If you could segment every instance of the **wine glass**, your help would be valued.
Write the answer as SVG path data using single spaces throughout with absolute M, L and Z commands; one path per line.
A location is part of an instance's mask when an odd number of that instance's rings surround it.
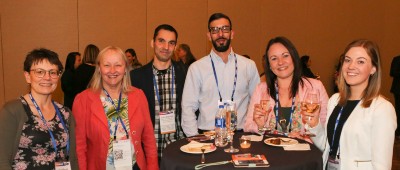
M 234 131 L 236 130 L 237 122 L 237 112 L 235 102 L 234 104 L 233 102 L 228 104 L 226 112 L 226 126 L 228 131 L 228 135 L 230 144 L 230 147 L 226 149 L 223 150 L 226 152 L 231 153 L 235 153 L 239 151 L 239 149 L 233 147 L 233 139 Z
M 264 134 L 265 133 L 270 133 L 271 130 L 267 122 L 268 118 L 268 114 L 270 111 L 271 110 L 270 105 L 270 98 L 269 89 L 267 88 L 262 91 L 260 102 L 260 108 L 266 113 L 263 116 L 264 119 L 263 122 L 264 123 L 262 128 L 259 128 L 259 132 Z
M 311 133 L 309 130 L 310 126 L 309 125 L 311 118 L 314 117 L 313 113 L 318 110 L 320 106 L 319 91 L 320 90 L 316 89 L 312 88 L 313 89 L 307 89 L 306 92 L 305 96 L 302 103 L 301 104 L 303 111 L 305 111 L 303 116 L 306 116 L 306 123 L 304 127 L 305 128 L 305 132 L 304 135 L 307 136 L 311 137 L 315 137 L 315 134 Z

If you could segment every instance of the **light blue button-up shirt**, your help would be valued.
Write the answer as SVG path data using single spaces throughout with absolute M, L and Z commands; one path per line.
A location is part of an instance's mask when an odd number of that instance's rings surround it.
M 198 135 L 198 129 L 209 130 L 213 130 L 215 127 L 215 116 L 218 110 L 218 102 L 220 98 L 218 92 L 218 88 L 223 100 L 230 100 L 232 95 L 235 73 L 235 55 L 237 58 L 238 72 L 235 93 L 233 97 L 237 107 L 238 124 L 237 129 L 243 129 L 245 121 L 247 109 L 253 91 L 260 80 L 257 68 L 254 61 L 234 53 L 232 49 L 228 57 L 228 62 L 224 63 L 222 59 L 212 50 L 210 54 L 193 63 L 189 68 L 185 82 L 182 99 L 182 126 L 184 133 L 188 136 Z M 217 84 L 215 80 L 210 55 L 214 63 L 219 86 L 217 89 Z M 196 119 L 195 111 L 199 109 L 200 113 L 197 121 Z

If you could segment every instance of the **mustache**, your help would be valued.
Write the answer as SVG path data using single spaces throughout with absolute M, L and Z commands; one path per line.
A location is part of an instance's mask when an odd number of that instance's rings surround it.
M 221 37 L 217 39 L 216 40 L 216 41 L 221 40 L 229 40 L 227 38 Z

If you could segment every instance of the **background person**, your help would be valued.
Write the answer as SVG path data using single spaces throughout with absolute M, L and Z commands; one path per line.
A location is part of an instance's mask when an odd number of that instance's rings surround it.
M 141 90 L 130 86 L 129 68 L 127 66 L 128 62 L 122 50 L 117 47 L 109 46 L 101 51 L 96 61 L 96 70 L 90 84 L 90 88 L 77 95 L 74 102 L 73 109 L 73 113 L 77 118 L 76 128 L 77 154 L 80 168 L 90 170 L 116 169 L 120 165 L 114 161 L 114 151 L 125 149 L 124 154 L 133 156 L 127 163 L 132 165 L 124 168 L 133 169 L 139 169 L 154 170 L 158 169 L 158 164 L 155 141 L 151 122 L 145 96 Z
M 78 168 L 75 151 L 75 140 L 74 121 L 70 109 L 52 100 L 52 94 L 56 88 L 63 68 L 62 64 L 55 52 L 42 48 L 36 49 L 28 53 L 24 62 L 24 75 L 29 88 L 29 93 L 22 96 L 18 99 L 13 100 L 6 103 L 0 112 L 0 136 L 3 138 L 0 141 L 0 169 L 31 169 L 50 170 L 55 169 L 55 162 L 70 162 L 71 168 L 77 170 Z
M 324 165 L 340 167 L 338 169 L 370 169 L 391 170 L 394 141 L 394 134 L 396 127 L 396 114 L 392 104 L 380 95 L 381 79 L 381 71 L 380 56 L 377 45 L 368 40 L 361 39 L 351 42 L 344 51 L 344 57 L 341 58 L 339 75 L 338 80 L 339 93 L 334 94 L 329 100 L 328 105 L 328 118 L 326 123 L 318 122 L 319 112 L 313 113 L 314 117 L 310 120 L 310 126 L 315 127 L 309 131 L 316 133 L 316 137 L 311 138 L 314 142 L 323 152 L 323 157 Z
M 82 63 L 75 71 L 74 78 L 75 76 L 75 80 L 73 83 L 74 94 L 73 92 L 74 98 L 79 93 L 83 91 L 88 88 L 89 83 L 95 70 L 95 65 L 96 59 L 99 53 L 99 51 L 98 47 L 92 44 L 89 44 L 85 49 L 83 56 Z
M 68 107 L 68 108 L 72 109 L 72 106 L 74 97 L 73 93 L 74 95 L 73 83 L 75 80 L 74 74 L 76 69 L 81 63 L 81 54 L 78 52 L 72 52 L 68 54 L 65 65 L 65 70 L 61 78 L 61 87 L 63 91 L 64 95 L 64 106 Z
M 391 89 L 391 93 L 393 93 L 395 101 L 395 110 L 397 114 L 397 125 L 399 125 L 400 121 L 400 56 L 395 56 L 397 57 L 394 57 L 391 64 L 390 75 L 393 79 Z M 396 137 L 399 138 L 400 138 L 400 130 L 398 127 L 396 130 Z
M 185 44 L 180 44 L 176 49 L 176 54 L 178 63 L 183 64 L 185 67 L 186 71 L 187 71 L 189 67 L 192 63 L 196 61 L 196 60 L 190 49 L 189 45 Z
M 300 58 L 301 59 L 302 69 L 303 76 L 310 78 L 320 79 L 319 78 L 319 76 L 315 75 L 311 70 L 310 68 L 311 64 L 311 60 L 309 56 L 307 55 L 305 55 Z
M 131 70 L 133 70 L 141 67 L 142 65 L 139 61 L 136 54 L 135 50 L 131 48 L 130 48 L 125 51 L 125 54 L 128 60 L 128 65 L 131 66 Z

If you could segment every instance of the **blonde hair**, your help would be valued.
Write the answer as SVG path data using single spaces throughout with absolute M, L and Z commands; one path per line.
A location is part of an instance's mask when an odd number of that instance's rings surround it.
M 342 67 L 344 59 L 345 59 L 345 55 L 351 48 L 356 47 L 363 47 L 366 52 L 371 59 L 372 65 L 376 68 L 376 72 L 369 77 L 368 84 L 362 95 L 362 101 L 363 99 L 362 106 L 365 108 L 369 108 L 374 98 L 378 97 L 380 95 L 381 81 L 381 72 L 380 55 L 378 47 L 375 43 L 369 40 L 363 39 L 359 39 L 361 40 L 356 40 L 350 43 L 346 48 L 340 60 L 340 67 L 338 79 L 338 85 L 340 98 L 339 101 L 339 105 L 343 106 L 346 104 L 351 92 L 349 86 L 345 81 L 343 75 Z
M 121 91 L 122 93 L 126 93 L 130 91 L 131 89 L 131 82 L 129 73 L 128 60 L 123 51 L 118 47 L 113 46 L 109 46 L 100 51 L 100 52 L 96 60 L 96 68 L 94 73 L 90 82 L 90 86 L 89 86 L 93 91 L 97 91 L 102 90 L 103 86 L 103 82 L 100 70 L 100 62 L 103 57 L 105 57 L 105 53 L 109 51 L 113 51 L 120 55 L 121 56 L 125 63 L 125 73 L 122 80 L 122 87 Z

